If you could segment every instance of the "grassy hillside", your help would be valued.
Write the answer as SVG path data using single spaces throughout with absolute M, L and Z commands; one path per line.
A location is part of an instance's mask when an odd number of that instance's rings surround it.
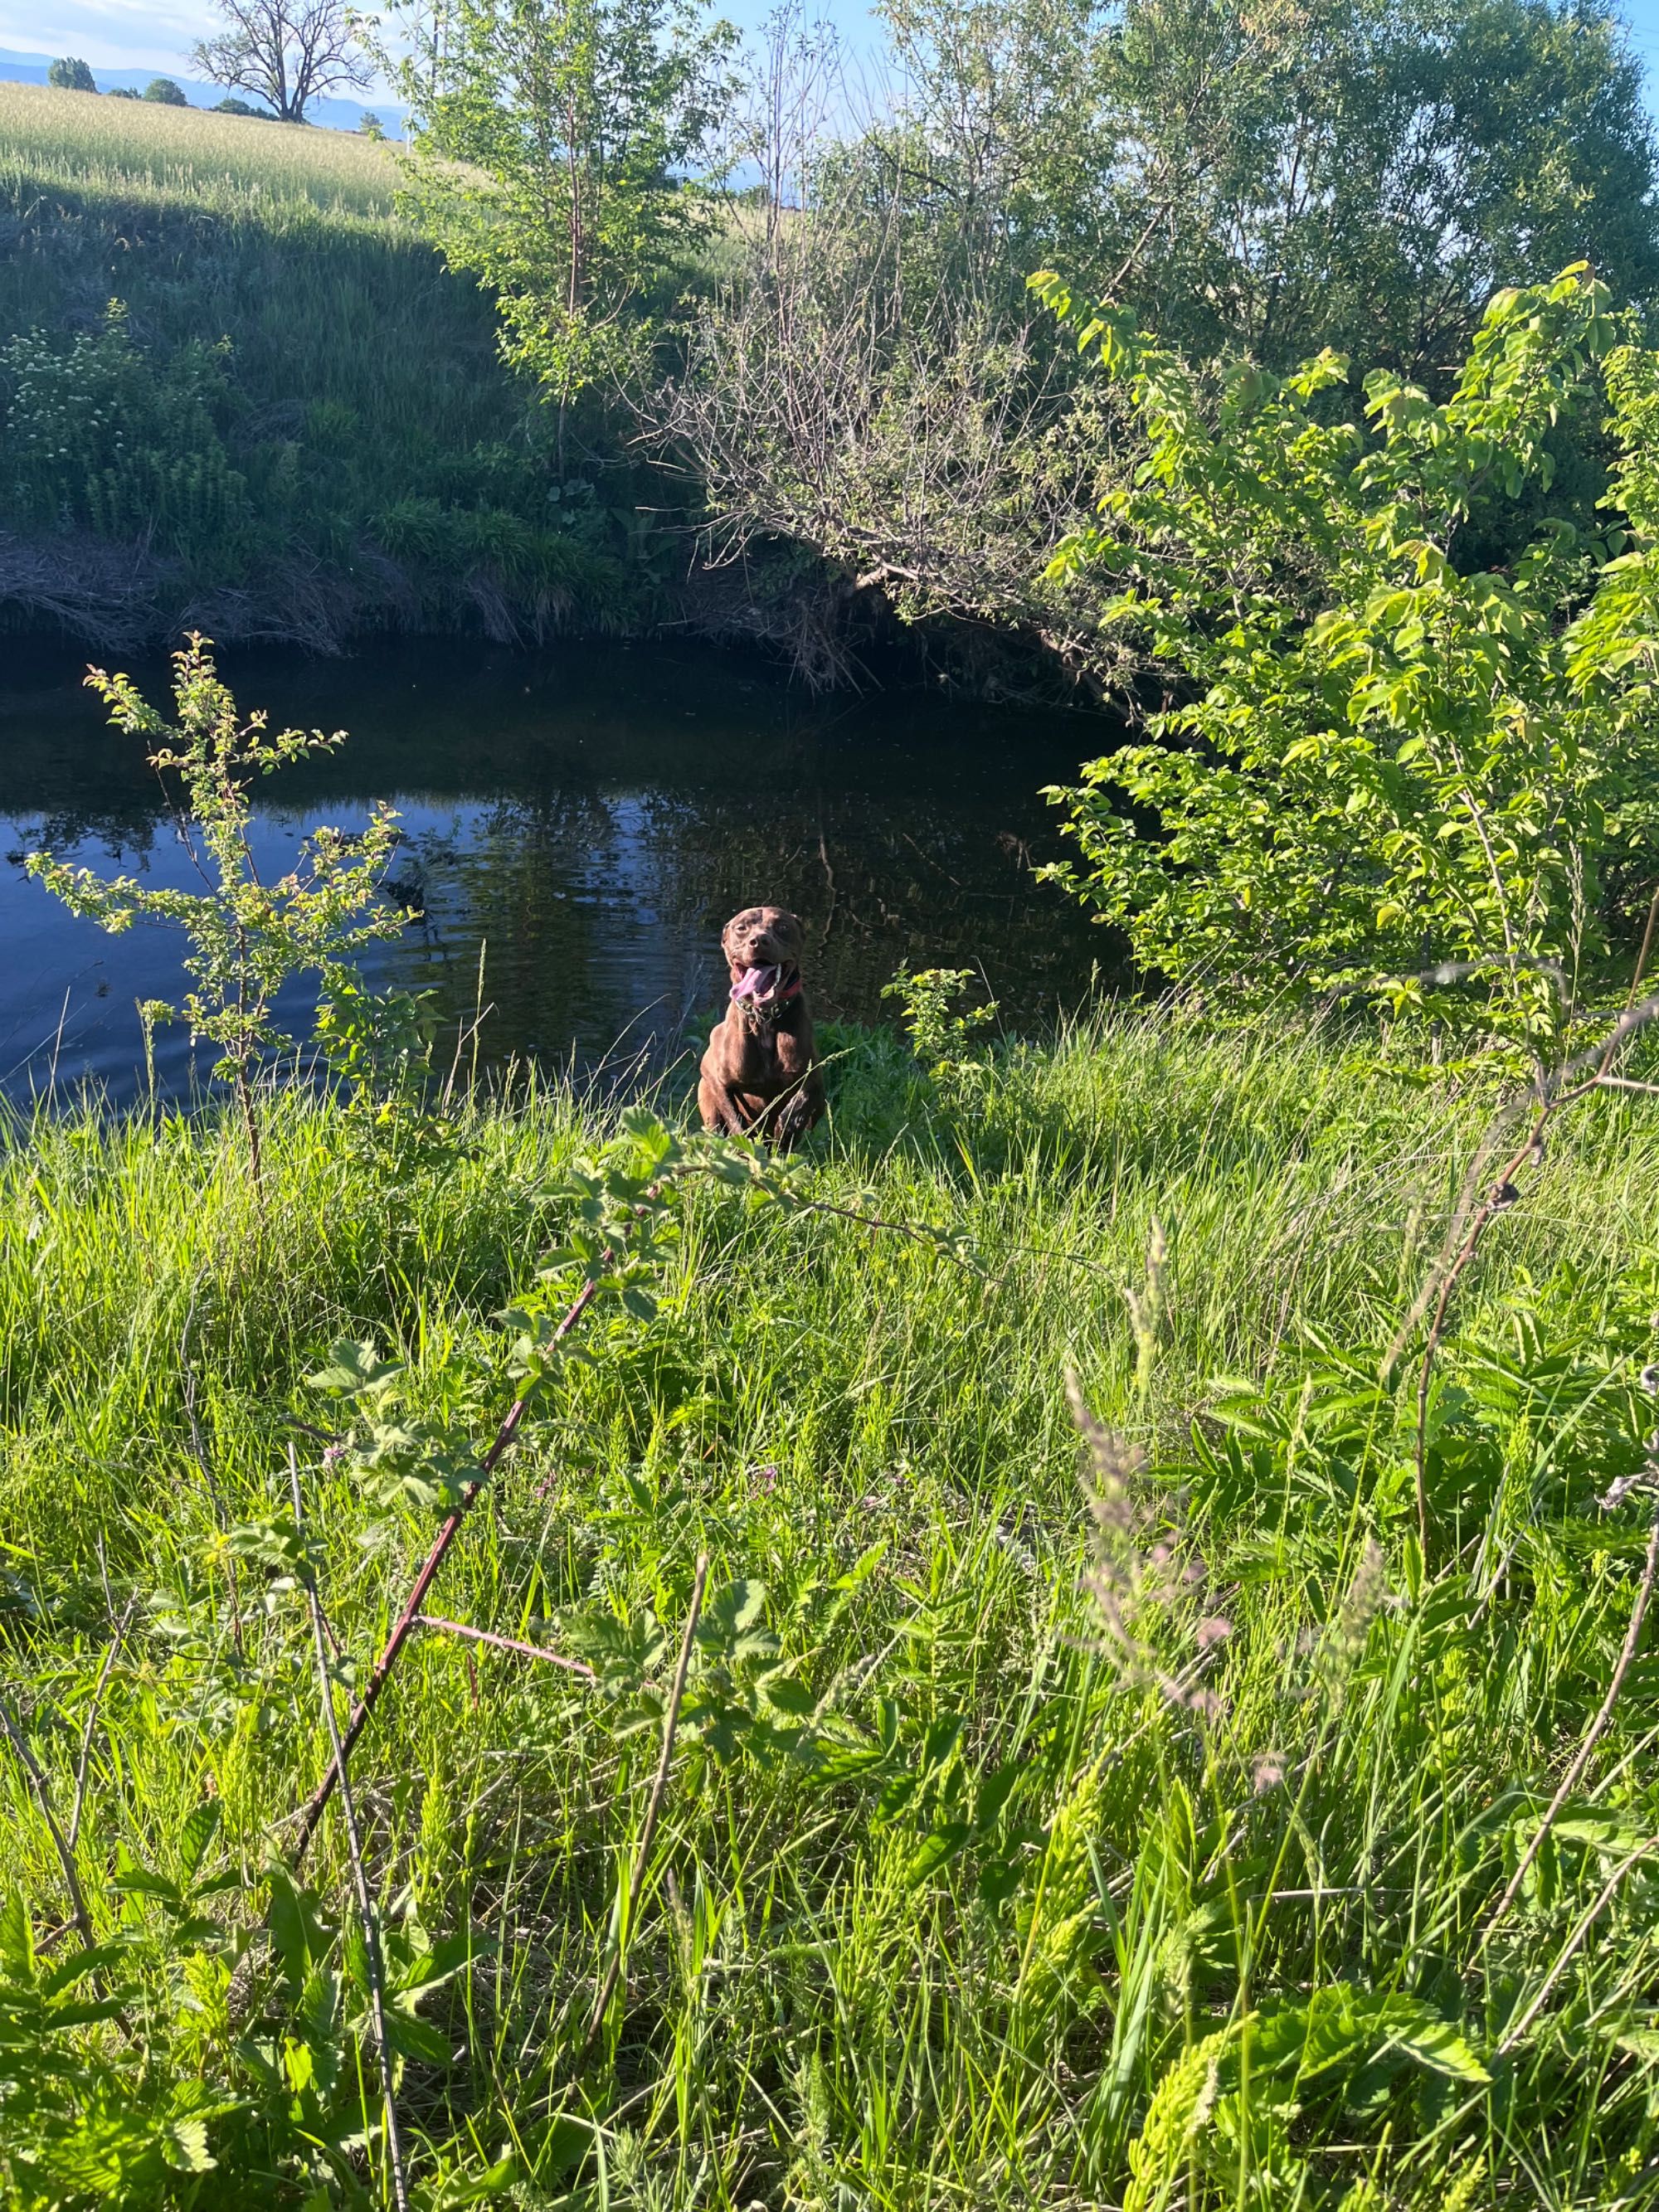
M 458 617 L 459 611 L 503 634 L 614 605 L 618 577 L 605 550 L 615 526 L 586 488 L 565 492 L 545 465 L 534 409 L 498 363 L 489 300 L 453 277 L 393 210 L 397 157 L 384 147 L 344 136 L 9 83 L 0 87 L 0 367 L 9 433 L 0 499 L 0 606 L 81 615 L 115 643 L 190 612 L 222 637 L 288 635 L 324 643 L 355 623 Z M 127 310 L 118 343 L 104 323 L 112 298 Z
M 599 1683 L 434 1628 L 416 1632 L 353 1763 L 356 1814 L 386 1929 L 410 2156 L 419 2177 L 476 2172 L 509 2150 L 516 2177 L 489 2185 L 491 2204 L 919 2211 L 921 2207 L 1648 2207 L 1659 2201 L 1651 1660 L 1642 1661 L 1512 1905 L 1500 1899 L 1606 1692 L 1641 1574 L 1650 1504 L 1594 1502 L 1639 1464 L 1653 1416 L 1658 1153 L 1651 1101 L 1612 1097 L 1563 1128 L 1457 1306 L 1430 1410 L 1433 1554 L 1417 1549 L 1411 1469 L 1414 1367 L 1379 1388 L 1378 1361 L 1434 1254 L 1484 1113 L 1476 1100 L 1410 1091 L 1279 1034 L 1206 1042 L 1155 1018 L 1009 1053 L 936 1089 L 887 1041 L 845 1036 L 811 1196 L 890 1223 L 960 1224 L 975 1238 L 981 1273 L 835 1214 L 755 1211 L 738 1193 L 697 1186 L 645 1321 L 611 1304 L 464 1525 L 427 1609 L 447 1620 L 583 1659 Z M 325 1448 L 352 1410 L 306 1383 L 335 1339 L 368 1340 L 409 1363 L 384 1418 L 457 1426 L 472 1457 L 515 1387 L 495 1316 L 572 1220 L 562 1170 L 615 1124 L 579 1100 L 480 1105 L 428 1165 L 380 1167 L 330 1108 L 297 1097 L 273 1104 L 262 1215 L 234 1130 L 70 1120 L 16 1133 L 0 1166 L 0 1645 L 6 1696 L 63 1827 L 100 1949 L 79 1966 L 71 1936 L 35 1962 L 14 1907 L 0 2017 L 62 2023 L 53 2102 L 21 2102 L 0 2057 L 0 2167 L 18 2203 L 89 2204 L 94 2136 L 129 2207 L 389 2202 L 343 1829 L 331 1812 L 306 1869 L 309 1893 L 266 1872 L 326 1758 L 312 1630 L 293 1578 L 288 1446 L 297 1446 L 305 1531 L 346 1681 L 360 1684 L 437 1523 L 404 1443 L 378 1460 Z M 0 1751 L 16 1883 L 40 1942 L 68 1911 L 59 1853 L 21 1765 Z M 650 1849 L 641 1850 L 677 1650 L 700 1549 L 711 1558 L 670 1781 Z M 1063 1377 L 1075 1372 L 1117 1443 L 1101 1442 L 1088 1503 Z M 585 2027 L 617 1928 L 627 1933 L 617 1992 L 590 2042 Z

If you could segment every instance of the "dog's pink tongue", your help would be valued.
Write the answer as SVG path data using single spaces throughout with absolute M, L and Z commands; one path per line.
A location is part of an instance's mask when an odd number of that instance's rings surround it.
M 771 994 L 780 971 L 775 965 L 749 967 L 733 988 L 732 995 L 738 999 L 750 997 L 764 999 Z

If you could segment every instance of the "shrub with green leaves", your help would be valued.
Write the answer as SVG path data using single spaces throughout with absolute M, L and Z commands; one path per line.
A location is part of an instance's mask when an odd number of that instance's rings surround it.
M 43 529 L 80 528 L 116 543 L 143 539 L 199 567 L 217 565 L 233 574 L 255 540 L 255 515 L 245 478 L 231 464 L 220 430 L 230 407 L 226 345 L 190 341 L 160 359 L 134 342 L 124 304 L 112 300 L 99 328 L 66 337 L 34 328 L 0 347 L 0 388 L 6 392 L 8 503 L 23 520 Z
M 258 1181 L 260 1152 L 251 1088 L 260 1054 L 289 1041 L 274 1021 L 272 1002 L 284 982 L 298 974 L 316 973 L 343 1004 L 356 994 L 350 957 L 368 942 L 397 933 L 400 920 L 377 904 L 380 884 L 397 838 L 393 811 L 379 804 L 358 836 L 321 826 L 309 835 L 291 870 L 272 884 L 263 881 L 249 842 L 251 779 L 343 742 L 344 732 L 269 731 L 263 711 L 243 720 L 232 694 L 218 677 L 205 640 L 197 634 L 174 658 L 177 726 L 145 702 L 129 677 L 94 670 L 87 680 L 105 699 L 118 726 L 149 741 L 151 766 L 180 779 L 185 817 L 212 872 L 205 892 L 149 886 L 127 875 L 108 879 L 37 851 L 27 855 L 28 870 L 72 910 L 119 934 L 139 921 L 179 927 L 191 940 L 184 964 L 194 984 L 179 1007 L 152 1000 L 141 1008 L 147 1024 L 183 1016 L 193 1037 L 220 1048 L 214 1073 L 233 1085 Z
M 1098 587 L 1097 652 L 1108 678 L 1161 666 L 1170 690 L 1148 737 L 1085 765 L 1082 785 L 1050 794 L 1067 806 L 1080 859 L 1043 870 L 1126 933 L 1142 969 L 1237 1004 L 1373 996 L 1478 1048 L 1548 1056 L 1569 1038 L 1617 940 L 1621 908 L 1659 866 L 1659 741 L 1651 709 L 1659 635 L 1659 356 L 1620 337 L 1604 289 L 1577 266 L 1548 284 L 1498 295 L 1444 402 L 1379 368 L 1364 379 L 1364 429 L 1336 404 L 1349 365 L 1328 349 L 1282 380 L 1243 362 L 1210 379 L 1109 308 L 1086 309 L 1052 273 L 1031 283 L 1127 395 L 1149 451 L 1133 486 L 1108 496 L 1097 523 L 1063 544 L 1050 576 Z M 1548 494 L 1556 428 L 1570 414 L 1603 407 L 1614 456 L 1606 532 L 1589 537 L 1546 514 L 1513 566 L 1495 572 L 1479 559 L 1494 513 Z

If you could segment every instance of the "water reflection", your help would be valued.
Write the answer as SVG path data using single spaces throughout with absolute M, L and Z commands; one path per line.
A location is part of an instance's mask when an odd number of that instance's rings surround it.
M 351 729 L 341 754 L 283 775 L 255 822 L 259 865 L 282 870 L 307 825 L 360 821 L 371 798 L 390 796 L 404 817 L 396 882 L 409 920 L 400 939 L 368 956 L 375 980 L 436 989 L 452 1026 L 469 1023 L 483 998 L 482 1058 L 528 1054 L 590 1062 L 623 1036 L 670 1048 L 718 1008 L 723 987 L 714 939 L 731 910 L 763 896 L 793 905 L 808 924 L 810 987 L 822 1015 L 878 1018 L 881 988 L 900 962 L 978 967 L 1012 1013 L 1033 1022 L 1083 995 L 1103 939 L 1029 871 L 1059 848 L 1038 786 L 1068 776 L 1103 737 L 1097 721 L 900 697 L 812 702 L 763 668 L 709 652 L 576 647 L 529 658 L 447 643 L 387 644 L 341 664 L 242 653 L 225 666 L 244 706 L 265 703 L 280 720 Z M 178 941 L 157 931 L 112 939 L 65 915 L 21 872 L 21 853 L 36 844 L 158 884 L 193 881 L 158 787 L 135 742 L 109 730 L 66 652 L 13 649 L 0 688 L 0 1081 L 37 1086 L 54 1061 L 60 1083 L 92 1074 L 119 1097 L 131 1094 L 142 1054 L 135 1000 L 179 994 Z M 176 1087 L 190 1075 L 183 1036 L 164 1032 L 157 1045 L 160 1079 Z M 132 672 L 158 697 L 166 675 L 158 664 Z M 308 986 L 279 1011 L 304 1028 Z

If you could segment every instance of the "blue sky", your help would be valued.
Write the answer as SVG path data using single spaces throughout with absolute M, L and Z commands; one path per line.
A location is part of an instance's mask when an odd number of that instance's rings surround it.
M 98 67 L 186 72 L 189 49 L 215 22 L 210 0 L 0 0 L 0 47 L 56 55 L 72 53 Z M 1659 0 L 1626 0 L 1624 11 L 1636 45 L 1647 64 L 1653 106 L 1659 111 Z M 815 13 L 836 24 L 853 57 L 868 53 L 874 43 L 874 30 L 866 0 L 822 0 Z M 774 0 L 724 0 L 720 10 L 744 28 L 757 23 L 768 11 Z
M 210 0 L 0 0 L 0 48 L 56 56 L 71 54 L 97 67 L 187 73 L 190 46 L 214 27 L 216 17 Z M 811 12 L 837 26 L 853 52 L 866 52 L 874 42 L 866 0 L 822 0 Z M 744 28 L 759 22 L 775 0 L 715 0 L 720 12 Z M 1659 0 L 1649 0 L 1656 22 L 1659 26 Z M 1655 59 L 1659 64 L 1659 33 L 1656 33 Z

